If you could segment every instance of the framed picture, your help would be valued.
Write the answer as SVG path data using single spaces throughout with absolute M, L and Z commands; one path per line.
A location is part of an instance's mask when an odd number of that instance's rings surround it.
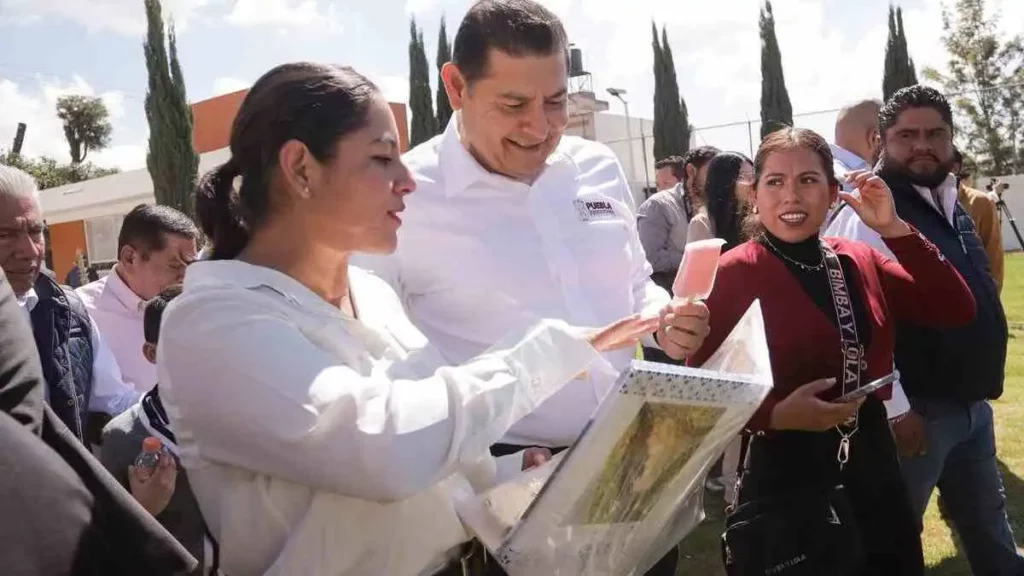
M 755 303 L 705 367 L 699 369 L 636 361 L 620 375 L 615 389 L 607 395 L 576 443 L 561 457 L 483 495 L 469 524 L 512 576 L 534 574 L 640 575 L 703 519 L 703 484 L 706 473 L 751 416 L 772 387 L 759 305 Z

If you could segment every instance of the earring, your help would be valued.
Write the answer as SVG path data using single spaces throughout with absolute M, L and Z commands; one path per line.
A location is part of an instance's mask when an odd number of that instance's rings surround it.
M 300 195 L 305 199 L 309 199 L 311 196 L 310 190 L 308 186 L 309 185 L 304 185 L 303 187 Z

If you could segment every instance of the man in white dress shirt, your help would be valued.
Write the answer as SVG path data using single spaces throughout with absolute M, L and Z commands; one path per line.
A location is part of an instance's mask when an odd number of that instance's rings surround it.
M 107 276 L 77 289 L 77 293 L 116 358 L 125 381 L 132 383 L 138 392 L 148 392 L 156 383 L 156 368 L 140 352 L 146 342 L 143 332 L 143 314 L 146 302 L 155 297 L 168 286 L 182 282 L 187 265 L 196 259 L 196 241 L 199 235 L 195 224 L 186 215 L 171 207 L 152 204 L 143 204 L 136 207 L 125 216 L 118 238 L 118 261 Z
M 561 22 L 549 11 L 532 0 L 484 0 L 475 4 L 464 18 L 454 40 L 453 61 L 445 65 L 441 74 L 455 113 L 445 132 L 404 156 L 417 181 L 417 192 L 407 197 L 396 253 L 386 258 L 361 260 L 397 289 L 414 323 L 452 363 L 461 363 L 486 350 L 512 328 L 539 318 L 558 318 L 576 325 L 600 326 L 631 313 L 662 311 L 663 322 L 656 336 L 659 346 L 677 360 L 698 348 L 707 332 L 708 313 L 704 305 L 675 302 L 649 279 L 651 269 L 637 235 L 634 205 L 622 169 L 613 153 L 604 144 L 562 135 L 567 124 L 567 41 Z M 533 446 L 561 449 L 574 442 L 602 398 L 613 387 L 615 374 L 631 361 L 632 350 L 607 354 L 608 368 L 583 374 L 511 428 L 503 444 L 492 450 L 498 456 Z M 675 563 L 674 553 L 666 566 L 656 573 L 672 574 Z
M 1007 323 L 983 245 L 977 235 L 972 220 L 957 199 L 957 177 L 950 173 L 954 164 L 953 145 L 954 128 L 950 104 L 938 91 L 924 86 L 914 86 L 897 91 L 880 111 L 878 122 L 882 141 L 881 162 L 876 170 L 892 190 L 895 207 L 900 216 L 936 245 L 943 257 L 953 264 L 971 289 L 978 309 L 974 322 L 958 329 L 928 329 L 902 322 L 897 325 L 895 359 L 911 409 L 891 419 L 912 504 L 922 517 L 933 490 L 937 487 L 962 543 L 974 574 L 1017 575 L 1024 573 L 1024 558 L 1018 553 L 1007 516 L 1004 492 L 997 461 L 992 408 L 988 402 L 999 397 L 1003 389 L 1007 343 Z M 827 231 L 832 235 L 864 241 L 892 258 L 878 234 L 868 229 L 852 209 L 842 209 Z
M 6 273 L 19 303 L 32 325 L 47 385 L 45 389 L 48 401 L 56 414 L 80 440 L 85 442 L 89 412 L 97 412 L 115 416 L 137 402 L 140 394 L 124 383 L 116 360 L 104 342 L 80 300 L 71 289 L 60 286 L 48 276 L 41 273 L 45 251 L 43 214 L 39 204 L 37 186 L 31 176 L 15 168 L 0 165 L 0 266 Z

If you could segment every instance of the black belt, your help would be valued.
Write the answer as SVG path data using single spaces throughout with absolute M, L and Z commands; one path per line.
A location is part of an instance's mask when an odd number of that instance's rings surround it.
M 553 456 L 565 451 L 568 447 L 558 447 L 554 448 L 531 445 L 518 445 L 512 444 L 499 443 L 491 445 L 490 450 L 493 457 L 500 457 L 519 452 L 529 448 L 545 448 L 551 451 Z

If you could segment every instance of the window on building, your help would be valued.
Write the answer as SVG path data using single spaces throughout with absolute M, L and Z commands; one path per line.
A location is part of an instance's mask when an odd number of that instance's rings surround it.
M 112 263 L 116 261 L 118 256 L 117 252 L 118 238 L 124 215 L 114 215 L 89 219 L 85 220 L 85 230 L 88 259 L 91 265 L 99 265 L 105 263 Z

